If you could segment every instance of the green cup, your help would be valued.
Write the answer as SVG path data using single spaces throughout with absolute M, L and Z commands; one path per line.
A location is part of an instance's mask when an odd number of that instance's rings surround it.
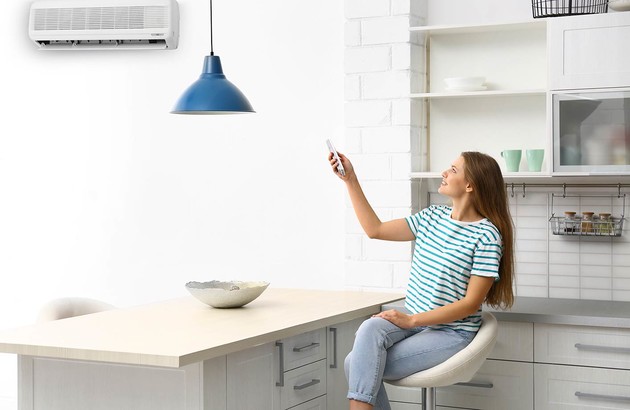
M 528 170 L 532 172 L 540 172 L 542 168 L 542 164 L 544 156 L 544 149 L 526 149 L 526 155 L 528 167 Z
M 517 172 L 519 171 L 522 153 L 522 150 L 505 150 L 501 152 L 501 156 L 505 159 L 506 165 L 506 170 L 509 172 Z

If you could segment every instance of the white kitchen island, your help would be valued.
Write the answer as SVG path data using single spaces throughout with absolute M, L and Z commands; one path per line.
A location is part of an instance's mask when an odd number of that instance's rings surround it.
M 71 410 L 76 409 L 181 409 L 218 410 L 333 409 L 344 398 L 343 359 L 351 346 L 355 328 L 363 319 L 379 311 L 382 305 L 400 299 L 403 295 L 392 293 L 283 289 L 270 288 L 256 300 L 240 309 L 213 309 L 190 297 L 54 321 L 0 332 L 0 352 L 19 354 L 19 409 Z

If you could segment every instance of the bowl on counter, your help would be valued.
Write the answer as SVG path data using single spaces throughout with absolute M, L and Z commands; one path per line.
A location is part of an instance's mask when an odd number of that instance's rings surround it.
M 265 289 L 269 286 L 269 282 L 261 281 L 222 281 L 214 280 L 207 282 L 197 282 L 193 281 L 186 283 L 185 286 L 189 293 L 200 301 L 214 308 L 232 308 L 241 307 L 251 302 L 263 293 Z

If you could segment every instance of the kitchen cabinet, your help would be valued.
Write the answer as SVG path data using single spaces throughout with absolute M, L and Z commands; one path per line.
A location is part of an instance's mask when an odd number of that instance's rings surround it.
M 329 410 L 345 409 L 348 405 L 348 401 L 347 397 L 348 387 L 344 369 L 344 362 L 345 358 L 352 349 L 354 342 L 356 332 L 361 324 L 368 316 L 328 327 L 328 363 L 327 386 L 327 405 Z
M 357 322 L 378 312 L 383 304 L 400 299 L 401 295 L 389 293 L 284 289 L 270 289 L 246 307 L 237 309 L 213 309 L 187 297 L 141 306 L 114 310 L 0 331 L 0 352 L 18 354 L 18 403 L 20 410 L 128 409 L 201 410 L 278 409 L 325 410 L 330 396 L 336 396 L 332 402 L 345 401 L 346 389 L 328 391 L 328 376 L 339 381 L 343 370 L 329 368 L 332 363 L 340 364 L 352 343 Z M 282 350 L 276 342 L 290 348 Z
M 423 93 L 412 89 L 411 98 L 424 101 L 427 110 L 428 162 L 420 172 L 411 175 L 416 178 L 429 177 L 438 177 L 440 171 L 449 165 L 458 152 L 472 150 L 485 152 L 495 157 L 505 170 L 500 154 L 504 149 L 544 149 L 549 152 L 550 145 L 547 129 L 546 25 L 543 20 L 524 23 L 467 26 L 423 26 L 411 28 L 412 33 L 424 36 L 426 48 L 425 60 L 429 62 L 426 68 L 427 82 Z M 487 90 L 471 91 L 455 91 L 446 89 L 444 78 L 484 76 Z M 549 167 L 544 168 L 543 172 L 525 173 L 526 163 L 523 158 L 520 169 L 514 176 L 549 174 Z M 419 66 L 416 71 L 425 71 Z
M 263 408 L 271 410 L 281 410 L 280 388 L 276 384 L 282 378 L 279 373 L 280 369 L 278 358 L 277 348 L 274 343 L 267 343 L 243 351 L 230 354 L 226 358 L 227 365 L 225 374 L 227 393 L 227 409 L 242 410 L 258 408 Z M 212 405 L 210 409 L 224 409 L 222 405 L 216 406 Z
M 439 406 L 451 407 L 463 409 L 496 409 L 531 410 L 533 406 L 533 327 L 531 323 L 501 322 L 495 347 L 484 364 L 470 382 L 445 387 L 441 387 L 436 390 L 436 401 Z M 415 389 L 386 385 L 392 408 L 401 410 L 416 407 L 421 403 L 421 396 L 420 389 Z
M 630 88 L 622 89 L 610 89 L 552 92 L 553 132 L 553 172 L 597 174 L 612 173 L 623 175 L 630 173 Z
M 548 19 L 549 68 L 549 89 L 556 90 L 586 89 L 630 86 L 630 49 L 627 45 L 627 40 L 630 36 L 630 13 L 611 13 L 574 17 L 576 16 Z
M 438 406 L 443 408 L 476 409 L 507 409 L 548 410 L 565 409 L 630 409 L 630 303 L 622 302 L 536 298 L 518 298 L 510 311 L 499 311 L 490 309 L 500 323 L 496 345 L 483 366 L 473 379 L 475 386 L 456 385 L 437 389 L 436 397 Z M 417 408 L 420 398 L 420 389 L 408 389 L 386 385 L 393 410 L 408 410 Z M 402 301 L 383 308 L 404 310 Z
M 347 407 L 347 385 L 343 365 L 344 358 L 351 351 L 356 331 L 360 325 L 367 317 L 362 318 L 315 330 L 232 354 L 227 356 L 227 409 L 233 410 L 261 408 L 272 410 L 298 409 L 303 407 L 305 409 L 339 409 Z
M 422 100 L 426 116 L 419 112 L 413 114 L 426 120 L 419 125 L 426 133 L 426 151 L 419 154 L 428 160 L 410 175 L 416 179 L 439 178 L 441 170 L 447 167 L 459 151 L 475 150 L 487 153 L 496 159 L 507 179 L 517 179 L 598 174 L 625 175 L 630 174 L 630 145 L 626 110 L 623 105 L 610 108 L 612 101 L 600 107 L 599 114 L 582 125 L 583 117 L 578 122 L 586 139 L 580 147 L 580 130 L 568 130 L 582 114 L 589 116 L 594 110 L 599 96 L 589 93 L 613 91 L 622 92 L 630 90 L 630 49 L 625 42 L 630 36 L 630 12 L 562 17 L 520 23 L 465 26 L 422 26 L 409 28 L 413 35 L 424 36 L 426 67 L 411 67 L 412 72 L 427 72 L 423 90 L 410 89 L 410 98 Z M 457 91 L 446 89 L 444 79 L 454 77 L 468 77 L 485 76 L 485 89 Z M 541 172 L 528 172 L 526 149 L 545 149 L 545 158 Z M 507 172 L 501 152 L 508 149 L 521 149 L 523 154 L 518 172 Z M 563 104 L 572 110 L 559 119 L 560 102 L 568 99 L 577 101 Z M 573 161 L 575 148 L 586 155 Z M 564 123 L 565 129 L 559 132 Z
M 543 324 L 535 324 L 535 384 L 536 410 L 584 409 L 626 409 L 630 407 L 630 329 L 582 326 L 562 326 Z

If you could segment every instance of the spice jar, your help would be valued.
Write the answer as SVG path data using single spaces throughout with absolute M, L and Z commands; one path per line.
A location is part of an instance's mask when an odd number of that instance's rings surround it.
M 593 233 L 593 218 L 594 212 L 583 212 L 582 214 L 581 231 L 583 234 L 586 233 Z
M 614 233 L 613 228 L 613 226 L 610 213 L 599 213 L 599 215 L 598 232 L 602 235 L 610 235 Z
M 569 233 L 575 233 L 577 229 L 577 221 L 575 216 L 577 212 L 571 211 L 565 211 L 564 213 L 565 217 L 562 223 L 564 226 L 564 232 Z

